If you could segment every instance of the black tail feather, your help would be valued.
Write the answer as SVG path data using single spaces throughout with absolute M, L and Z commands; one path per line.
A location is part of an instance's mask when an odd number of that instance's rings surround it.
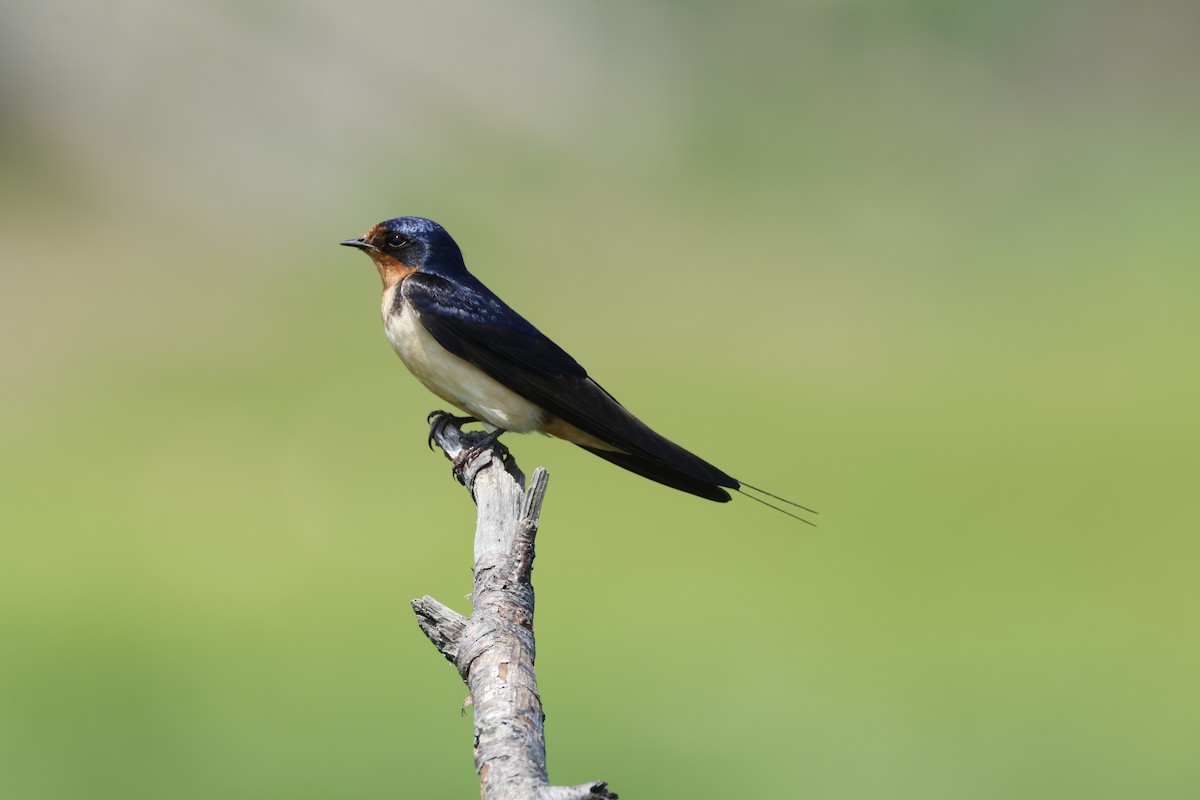
M 616 465 L 659 483 L 700 497 L 718 502 L 728 502 L 731 498 L 728 492 L 719 486 L 699 479 L 659 462 L 628 453 L 597 449 L 580 445 L 584 449 Z
M 813 514 L 820 513 L 813 509 L 791 500 L 782 497 L 744 482 L 740 481 L 741 488 L 739 490 L 744 496 L 752 497 L 741 489 L 748 489 L 794 507 L 798 508 Z
M 728 502 L 732 497 L 721 485 L 701 479 L 654 459 L 629 453 L 599 449 L 578 445 L 584 449 L 618 466 L 666 486 L 717 502 Z M 728 477 L 729 482 L 726 486 L 737 491 L 745 497 L 792 518 L 814 527 L 816 523 L 752 493 L 756 493 L 812 514 L 818 514 L 816 510 L 748 484 Z M 724 474 L 713 468 L 713 471 L 725 478 Z
M 814 510 L 744 483 L 742 483 L 742 487 L 737 490 L 742 496 L 766 506 L 771 509 L 816 528 L 816 523 L 802 517 L 752 494 L 744 490 L 749 489 L 814 514 L 819 513 Z

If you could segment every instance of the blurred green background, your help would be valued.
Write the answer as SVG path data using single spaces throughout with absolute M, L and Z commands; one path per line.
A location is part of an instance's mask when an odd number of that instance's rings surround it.
M 335 244 L 400 213 L 435 217 L 458 238 L 475 273 L 564 346 L 640 417 L 736 475 L 822 510 L 815 531 L 743 500 L 718 507 L 640 480 L 565 444 L 527 436 L 509 441 L 521 465 L 552 472 L 537 562 L 539 657 L 552 781 L 609 780 L 623 798 L 1192 798 L 1200 794 L 1200 592 L 1196 592 L 1200 296 L 1200 5 L 1182 2 L 515 3 L 268 3 L 45 0 L 0 10 L 0 338 L 4 377 L 0 403 L 0 796 L 13 799 L 474 797 L 465 688 L 416 628 L 406 601 L 427 592 L 466 611 L 473 511 L 442 457 L 426 450 L 424 413 L 440 404 L 404 371 L 380 331 L 377 276 L 366 259 Z

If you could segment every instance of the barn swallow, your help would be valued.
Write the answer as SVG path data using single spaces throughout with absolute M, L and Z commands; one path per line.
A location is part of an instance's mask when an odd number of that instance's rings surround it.
M 610 462 L 661 484 L 717 502 L 730 501 L 729 488 L 807 523 L 812 523 L 747 492 L 745 488 L 807 511 L 812 510 L 742 482 L 647 427 L 605 390 L 566 352 L 506 304 L 468 271 L 458 244 L 440 224 L 421 217 L 400 217 L 375 224 L 363 237 L 340 242 L 365 252 L 375 264 L 384 286 L 381 309 L 385 331 L 392 346 L 411 373 L 434 394 L 469 414 L 462 422 L 482 422 L 493 428 L 493 439 L 505 432 L 538 432 L 571 442 Z

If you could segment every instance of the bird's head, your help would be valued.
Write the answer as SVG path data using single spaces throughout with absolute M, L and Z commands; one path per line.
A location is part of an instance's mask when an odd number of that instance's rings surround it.
M 437 222 L 419 217 L 400 217 L 382 222 L 372 227 L 363 237 L 342 241 L 342 245 L 358 248 L 367 253 L 377 267 L 385 288 L 390 288 L 414 272 L 421 270 L 432 272 L 457 272 L 464 269 L 461 252 L 452 237 Z

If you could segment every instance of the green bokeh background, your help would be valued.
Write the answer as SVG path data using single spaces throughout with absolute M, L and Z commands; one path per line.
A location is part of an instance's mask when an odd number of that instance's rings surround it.
M 1193 798 L 1200 794 L 1200 650 L 1196 495 L 1200 468 L 1197 298 L 1200 294 L 1200 10 L 1189 2 L 882 2 L 343 4 L 46 0 L 0 10 L 0 346 L 4 374 L 0 405 L 0 796 L 14 799 L 474 797 L 463 685 L 417 631 L 406 601 L 428 592 L 466 611 L 473 511 L 442 458 L 425 449 L 424 413 L 438 405 L 394 359 L 378 325 L 378 280 L 366 259 L 335 244 L 392 215 L 431 215 L 456 234 L 475 273 L 570 351 L 639 416 L 734 474 L 822 510 L 815 531 L 742 500 L 718 507 L 640 480 L 564 444 L 528 436 L 509 442 L 525 469 L 545 464 L 552 476 L 536 567 L 540 674 L 552 781 L 608 779 L 623 798 Z

